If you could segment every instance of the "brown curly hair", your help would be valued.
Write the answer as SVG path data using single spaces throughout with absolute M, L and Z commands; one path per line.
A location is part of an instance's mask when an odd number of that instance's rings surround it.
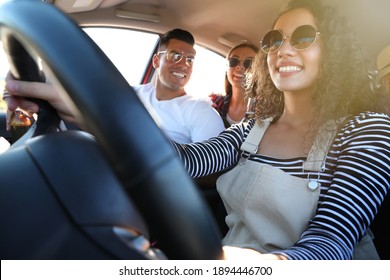
M 368 75 L 369 69 L 369 63 L 362 45 L 344 18 L 339 16 L 336 10 L 332 7 L 322 5 L 320 1 L 314 0 L 292 0 L 285 10 L 281 12 L 274 22 L 272 27 L 280 17 L 289 11 L 299 8 L 304 8 L 311 12 L 315 19 L 323 42 L 323 61 L 321 65 L 320 76 L 316 85 L 316 91 L 313 96 L 313 113 L 314 118 L 311 122 L 311 133 L 315 134 L 317 128 L 328 120 L 336 120 L 349 115 L 355 115 L 364 111 L 384 112 L 377 102 L 379 93 L 372 89 Z M 271 79 L 267 64 L 267 55 L 260 51 L 254 62 L 253 71 L 249 86 L 252 90 L 249 94 L 256 97 L 256 116 L 259 121 L 271 117 L 277 118 L 282 115 L 284 107 L 284 94 L 276 88 Z

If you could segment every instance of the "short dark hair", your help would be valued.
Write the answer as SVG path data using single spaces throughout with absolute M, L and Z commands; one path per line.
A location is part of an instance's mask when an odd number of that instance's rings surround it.
M 162 35 L 160 40 L 158 48 L 160 49 L 163 47 L 167 46 L 167 45 L 171 39 L 176 39 L 187 43 L 193 46 L 194 46 L 195 42 L 193 35 L 189 32 L 188 31 L 176 28 L 169 31 Z

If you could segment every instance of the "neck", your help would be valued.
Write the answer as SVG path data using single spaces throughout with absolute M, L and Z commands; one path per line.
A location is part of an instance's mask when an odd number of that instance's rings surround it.
M 243 105 L 246 109 L 246 101 L 245 90 L 241 87 L 232 87 L 232 95 L 231 99 L 230 106 L 238 107 L 242 107 Z
M 163 100 L 170 100 L 187 94 L 184 89 L 185 88 L 173 89 L 166 86 L 161 83 L 157 82 L 156 87 L 156 99 L 160 101 Z
M 294 126 L 298 126 L 310 123 L 313 119 L 312 104 L 312 94 L 284 93 L 285 105 L 284 110 L 282 115 L 279 119 L 280 122 L 284 122 L 289 123 Z
M 244 117 L 245 116 L 246 108 L 245 91 L 242 89 L 238 92 L 235 87 L 232 91 L 232 96 L 229 104 L 228 113 L 229 117 L 234 121 L 237 122 L 241 121 Z

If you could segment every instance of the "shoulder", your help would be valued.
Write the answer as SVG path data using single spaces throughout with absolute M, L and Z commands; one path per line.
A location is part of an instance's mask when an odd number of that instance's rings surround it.
M 219 100 L 223 100 L 224 95 L 222 93 L 218 93 L 212 92 L 213 93 L 209 94 L 209 97 L 212 102 L 215 102 Z
M 372 146 L 380 146 L 384 144 L 390 150 L 390 117 L 386 114 L 370 112 L 364 112 L 357 115 L 348 117 L 344 122 L 338 133 L 339 138 L 346 144 L 351 145 L 351 144 L 360 145 L 368 143 Z
M 220 93 L 211 93 L 209 96 L 209 98 L 214 105 L 218 106 L 222 106 L 230 99 L 228 95 Z
M 212 107 L 216 109 L 221 116 L 225 116 L 227 111 L 228 105 L 230 101 L 230 96 L 224 94 L 218 93 L 213 93 L 209 95 L 209 97 L 212 103 Z
M 137 94 L 149 92 L 153 92 L 155 89 L 154 85 L 150 84 L 152 83 L 146 83 L 148 84 L 144 84 L 133 86 L 132 86 L 134 90 L 135 90 Z
M 357 115 L 348 117 L 344 123 L 344 128 L 350 130 L 359 130 L 363 129 L 367 130 L 372 129 L 390 129 L 390 117 L 387 115 L 382 113 L 368 112 L 363 112 Z
M 182 103 L 183 106 L 185 106 L 199 109 L 202 108 L 212 108 L 212 103 L 210 99 L 209 98 L 201 97 L 196 97 L 188 94 L 175 99 L 177 99 L 178 102 Z

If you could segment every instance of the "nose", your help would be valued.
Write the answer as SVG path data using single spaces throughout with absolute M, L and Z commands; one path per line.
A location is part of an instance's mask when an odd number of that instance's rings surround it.
M 241 69 L 245 69 L 244 64 L 244 60 L 240 60 L 238 64 L 237 63 L 236 68 Z
M 184 69 L 184 68 L 191 67 L 186 60 L 185 56 L 184 58 L 183 56 L 180 60 L 175 63 L 175 65 L 179 66 Z
M 188 63 L 187 57 L 183 55 L 181 59 L 179 59 L 181 60 L 177 62 L 177 64 L 181 64 L 185 65 L 190 68 L 192 68 L 192 65 L 189 61 Z
M 183 59 L 188 67 L 191 68 L 193 67 L 193 64 L 189 62 L 188 62 L 186 58 Z
M 296 52 L 296 50 L 292 47 L 291 42 L 291 36 L 286 36 L 286 34 L 283 38 L 283 42 L 279 49 L 278 50 L 278 56 L 291 55 L 295 54 Z

